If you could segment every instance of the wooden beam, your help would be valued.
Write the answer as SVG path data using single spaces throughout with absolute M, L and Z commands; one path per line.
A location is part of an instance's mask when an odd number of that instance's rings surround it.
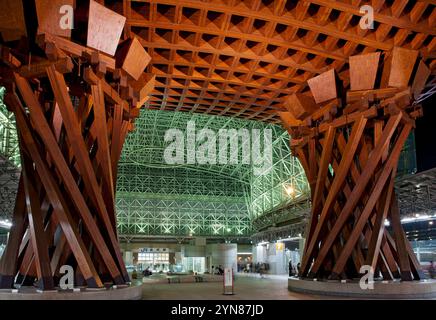
M 17 191 L 17 196 L 13 213 L 12 224 L 7 245 L 0 261 L 0 289 L 9 289 L 13 287 L 14 279 L 16 274 L 18 258 L 21 241 L 23 238 L 27 227 L 26 210 L 26 206 L 24 188 L 23 176 L 21 173 Z
M 83 53 L 87 53 L 91 55 L 96 52 L 94 49 L 82 46 L 67 39 L 61 37 L 55 36 L 49 34 L 45 34 L 38 37 L 38 40 L 41 46 L 43 47 L 47 41 L 54 43 L 58 49 L 62 50 L 74 56 L 78 57 L 82 57 Z M 100 58 L 106 65 L 109 70 L 114 71 L 116 67 L 115 64 L 115 59 L 104 54 L 100 54 Z
M 393 50 L 385 62 L 381 81 L 383 87 L 391 87 L 402 88 L 407 87 L 417 58 L 419 53 L 417 50 L 412 50 L 399 47 L 394 47 Z
M 38 283 L 37 285 L 40 290 L 54 290 L 54 285 L 49 260 L 49 256 L 47 240 L 45 237 L 43 222 L 43 218 L 37 193 L 34 188 L 33 173 L 33 165 L 24 153 L 21 151 L 24 188 L 26 197 L 26 201 L 28 217 L 31 243 L 34 255 L 34 261 L 36 268 L 38 279 Z M 21 150 L 25 149 L 24 142 L 20 137 Z
M 339 275 L 342 271 L 349 256 L 357 241 L 375 206 L 388 179 L 392 174 L 393 170 L 396 166 L 405 141 L 407 139 L 411 129 L 411 125 L 406 125 L 403 129 L 391 153 L 387 162 L 384 166 L 382 172 L 378 178 L 376 184 L 375 184 L 370 197 L 357 221 L 354 225 L 352 233 L 345 245 L 343 250 L 334 267 L 332 273 L 333 277 L 335 274 Z M 393 182 L 392 182 L 390 187 L 392 188 L 388 189 L 388 194 L 392 195 L 393 189 Z
M 21 130 L 20 132 L 25 146 L 28 153 L 32 158 L 39 176 L 44 186 L 53 208 L 53 209 L 59 220 L 64 233 L 68 240 L 69 245 L 74 254 L 79 266 L 86 278 L 89 287 L 102 287 L 103 285 L 83 244 L 77 230 L 73 226 L 71 216 L 64 202 L 63 197 L 52 176 L 52 172 L 49 170 L 31 133 L 25 129 L 28 125 L 24 114 L 21 108 L 15 108 L 15 113 L 17 122 Z
M 109 9 L 93 0 L 90 0 L 88 15 L 89 15 L 88 21 L 87 38 L 87 46 L 106 53 L 113 56 L 116 51 L 126 19 L 125 17 Z
M 321 198 L 323 194 L 324 190 L 324 184 L 327 177 L 329 163 L 332 155 L 332 151 L 336 130 L 334 127 L 330 127 L 326 134 L 324 141 L 323 148 L 319 168 L 319 172 L 317 173 L 317 177 L 315 189 L 313 196 L 311 215 L 309 221 L 309 225 L 308 230 L 306 233 L 306 238 L 310 239 L 315 229 L 316 223 L 315 219 L 321 203 Z M 308 243 L 306 240 L 306 248 Z
M 47 75 L 46 68 L 54 64 L 55 68 L 61 73 L 68 73 L 72 72 L 74 66 L 72 61 L 70 57 L 66 57 L 54 62 L 49 60 L 38 62 L 30 65 L 26 65 L 22 66 L 19 70 L 20 75 L 26 78 L 36 78 L 43 77 Z
M 116 283 L 123 283 L 120 279 L 120 273 L 117 266 L 114 262 L 96 223 L 93 218 L 91 213 L 77 185 L 59 148 L 51 130 L 45 118 L 41 107 L 35 98 L 27 81 L 16 74 L 15 80 L 20 91 L 30 111 L 30 117 L 36 125 L 35 128 L 40 135 L 48 151 L 51 156 L 56 167 L 60 173 L 60 177 L 63 181 L 77 209 L 77 211 L 83 219 L 84 223 L 95 243 L 98 249 L 106 263 Z M 25 121 L 21 125 L 26 126 Z
M 351 90 L 373 90 L 377 73 L 380 56 L 380 52 L 367 54 L 352 56 L 349 58 L 350 70 L 350 82 Z
M 310 271 L 311 275 L 315 275 L 319 268 L 345 222 L 356 205 L 363 191 L 366 187 L 375 169 L 379 162 L 384 151 L 387 147 L 401 119 L 402 115 L 400 114 L 391 116 L 384 130 L 379 144 L 377 144 L 373 151 L 372 151 L 367 163 L 362 172 L 360 177 L 355 186 L 352 193 L 345 204 L 340 215 L 325 241 L 322 245 L 314 263 Z M 355 148 L 354 152 L 349 156 L 354 157 Z M 327 209 L 325 214 L 323 210 L 322 216 L 327 214 Z M 346 171 L 350 168 L 348 166 Z M 345 175 L 347 172 L 342 173 Z M 330 209 L 329 207 L 323 207 Z
M 301 264 L 301 269 L 303 273 L 307 273 L 309 266 L 309 261 L 312 257 L 312 253 L 318 242 L 318 237 L 321 231 L 324 226 L 324 222 L 328 219 L 334 203 L 343 184 L 349 169 L 367 122 L 365 117 L 361 116 L 361 118 L 354 124 L 350 138 L 345 150 L 339 166 L 339 168 L 334 177 L 334 179 L 323 208 L 320 214 L 320 217 L 315 230 L 311 239 L 307 239 L 309 243 L 307 250 Z
M 56 99 L 58 103 L 63 118 L 66 131 L 70 141 L 76 141 L 72 145 L 72 149 L 75 155 L 83 179 L 84 179 L 86 188 L 89 190 L 91 198 L 95 201 L 98 210 L 97 211 L 105 226 L 108 233 L 113 250 L 120 269 L 125 281 L 128 281 L 129 277 L 123 261 L 119 245 L 112 222 L 110 218 L 98 184 L 96 176 L 80 131 L 79 127 L 70 98 L 67 91 L 67 87 L 63 76 L 52 66 L 47 69 L 50 82 Z
M 406 244 L 407 240 L 403 232 L 401 225 L 401 221 L 396 198 L 394 197 L 392 201 L 391 211 L 390 214 L 393 231 L 394 236 L 396 245 L 397 252 L 399 260 L 399 265 L 401 277 L 402 280 L 408 281 L 412 280 L 411 267 L 407 250 Z
M 133 79 L 138 80 L 144 71 L 144 70 L 149 63 L 151 58 L 139 41 L 136 37 L 127 40 L 118 46 L 116 54 L 116 59 L 117 67 L 121 68 L 129 74 Z
M 114 199 L 114 192 L 115 192 L 113 184 L 112 169 L 110 158 L 110 153 L 108 137 L 107 126 L 106 112 L 103 93 L 101 82 L 96 83 L 98 84 L 91 86 L 91 90 L 93 98 L 94 122 L 97 132 L 98 152 L 100 156 L 103 173 L 103 178 L 107 186 L 107 190 L 109 199 L 112 203 L 107 203 L 107 208 L 113 207 Z
M 302 120 L 317 110 L 318 108 L 314 99 L 310 96 L 305 95 L 301 94 L 295 94 L 290 95 L 286 100 L 285 98 L 284 104 L 285 108 L 297 119 Z
M 330 70 L 325 72 L 315 77 L 310 79 L 307 81 L 311 91 L 316 103 L 321 103 L 337 98 L 337 92 L 335 74 L 335 69 Z

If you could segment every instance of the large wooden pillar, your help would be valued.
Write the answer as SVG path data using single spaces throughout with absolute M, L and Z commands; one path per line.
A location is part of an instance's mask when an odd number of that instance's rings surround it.
M 302 163 L 311 187 L 312 210 L 305 236 L 306 240 L 300 271 L 300 277 L 327 279 L 349 279 L 357 277 L 363 272 L 362 266 L 369 266 L 385 279 L 417 280 L 422 278 L 420 267 L 402 228 L 394 187 L 394 183 L 400 153 L 409 134 L 415 126 L 415 118 L 422 116 L 421 106 L 413 104 L 413 99 L 423 88 L 422 76 L 428 77 L 427 67 L 421 61 L 419 69 L 415 67 L 419 64 L 418 51 L 396 48 L 387 53 L 383 64 L 379 52 L 350 57 L 350 84 L 339 82 L 333 69 L 307 81 L 311 90 L 302 94 L 295 94 L 287 99 L 286 104 L 288 111 L 281 114 L 282 122 L 292 136 L 292 150 Z M 385 228 L 385 221 L 389 221 L 393 230 L 392 234 Z
M 143 72 L 151 59 L 135 37 L 119 43 L 126 18 L 91 0 L 82 10 L 87 11 L 87 43 L 78 44 L 81 39 L 71 39 L 71 33 L 59 28 L 58 6 L 65 3 L 57 1 L 35 1 L 39 26 L 37 34 L 30 35 L 29 28 L 1 46 L 1 85 L 7 88 L 5 102 L 9 109 L 15 113 L 21 153 L 22 171 L 9 242 L 0 263 L 0 288 L 12 288 L 15 283 L 34 284 L 42 290 L 54 289 L 59 279 L 61 265 L 71 265 L 76 273 L 76 284 L 85 284 L 89 287 L 102 287 L 107 282 L 118 285 L 130 282 L 120 249 L 116 227 L 115 200 L 116 169 L 126 135 L 134 129 L 134 121 L 153 87 L 154 77 Z M 11 12 L 17 16 L 25 16 L 16 12 Z M 7 40 L 13 35 L 2 36 Z

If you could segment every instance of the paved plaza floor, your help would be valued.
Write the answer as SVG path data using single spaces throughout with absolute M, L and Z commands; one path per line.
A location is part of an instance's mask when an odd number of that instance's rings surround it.
M 289 292 L 287 287 L 288 283 L 288 277 L 284 275 L 283 276 L 267 275 L 263 279 L 259 275 L 250 274 L 252 275 L 237 275 L 234 284 L 234 295 L 223 295 L 223 286 L 222 282 L 184 283 L 176 283 L 172 284 L 162 283 L 148 283 L 144 286 L 143 295 L 143 299 L 164 300 L 259 300 L 278 300 L 325 299 L 329 297 L 315 296 Z

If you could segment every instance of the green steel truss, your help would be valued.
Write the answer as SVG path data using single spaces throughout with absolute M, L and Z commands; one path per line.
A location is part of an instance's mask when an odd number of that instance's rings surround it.
M 123 235 L 181 235 L 216 236 L 237 235 L 246 236 L 250 234 L 250 222 L 248 218 L 247 205 L 245 198 L 247 186 L 239 181 L 216 173 L 192 168 L 155 168 L 144 165 L 131 165 L 127 164 L 120 166 L 117 184 L 117 212 L 119 233 Z
M 17 133 L 15 123 L 15 119 L 12 113 L 8 111 L 3 102 L 5 91 L 5 87 L 0 87 L 0 219 L 9 219 L 12 215 L 18 186 L 20 159 L 18 145 Z
M 288 133 L 278 126 L 273 127 L 274 133 L 275 131 L 272 152 L 273 150 L 273 159 L 272 166 L 267 169 L 267 173 L 263 175 L 252 176 L 251 181 L 251 207 L 252 219 L 256 219 L 286 204 L 298 202 L 308 199 L 310 192 L 309 186 L 303 169 L 298 159 L 292 156 L 291 153 Z
M 300 200 L 306 197 L 308 191 L 307 182 L 300 164 L 290 153 L 288 134 L 280 126 L 265 123 L 234 118 L 175 112 L 151 110 L 144 110 L 135 123 L 136 129 L 127 138 L 118 170 L 117 195 L 118 226 L 120 234 L 183 236 L 193 235 L 212 236 L 249 236 L 253 233 L 252 220 L 264 212 L 294 200 Z M 197 132 L 204 127 L 218 133 L 220 129 L 237 129 L 258 130 L 270 129 L 272 133 L 272 165 L 267 167 L 265 175 L 255 175 L 252 164 L 242 164 L 243 147 L 239 139 L 238 164 L 216 164 L 210 165 L 188 164 L 168 165 L 163 161 L 164 150 L 168 145 L 164 138 L 167 129 L 178 129 L 186 133 L 187 121 L 194 121 Z M 284 189 L 291 185 L 295 188 L 295 194 L 289 196 Z M 261 152 L 265 151 L 261 135 Z
M 6 106 L 3 102 L 3 98 L 5 93 L 5 88 L 0 86 L 0 155 L 16 166 L 20 166 L 20 157 L 19 153 L 17 133 L 15 123 L 15 118 L 13 114 L 7 110 Z
M 166 199 L 157 199 L 151 196 L 147 199 L 129 195 L 117 197 L 118 232 L 123 235 L 160 235 L 211 236 L 249 236 L 251 228 L 250 222 L 248 218 L 246 205 L 242 202 L 226 203 L 219 199 L 214 199 L 207 201 L 201 198 L 194 197 L 191 199 L 184 198 Z

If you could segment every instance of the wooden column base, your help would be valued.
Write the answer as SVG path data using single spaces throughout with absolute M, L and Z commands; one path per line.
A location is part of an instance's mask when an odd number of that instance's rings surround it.
M 414 50 L 394 50 L 390 53 L 392 62 L 385 62 L 381 84 L 386 80 L 387 87 L 374 89 L 380 54 L 376 53 L 350 58 L 351 90 L 336 90 L 342 85 L 331 70 L 308 81 L 313 98 L 309 95 L 295 95 L 287 100 L 287 112 L 281 115 L 283 123 L 292 137 L 291 147 L 294 155 L 298 157 L 306 173 L 311 189 L 312 210 L 309 224 L 305 233 L 306 241 L 300 271 L 300 277 L 335 280 L 358 278 L 369 272 L 380 274 L 386 280 L 400 279 L 406 281 L 423 279 L 423 273 L 403 230 L 394 187 L 399 157 L 405 142 L 415 125 L 415 119 L 423 115 L 421 106 L 413 104 L 412 88 L 390 86 L 393 75 L 402 74 L 403 80 L 411 76 L 417 55 Z M 372 65 L 370 69 L 362 68 L 362 62 Z M 386 220 L 390 222 L 392 233 L 385 226 Z M 409 60 L 407 66 L 400 64 L 401 59 Z M 366 90 L 352 90 L 354 87 L 362 87 Z M 337 92 L 343 93 L 338 97 Z
M 116 54 L 114 58 L 56 35 L 47 33 L 38 36 L 34 44 L 41 47 L 33 55 L 14 43 L 0 47 L 2 85 L 6 87 L 5 103 L 15 115 L 21 156 L 21 177 L 8 244 L 0 262 L 0 288 L 12 288 L 16 285 L 32 285 L 41 290 L 53 290 L 65 274 L 62 267 L 69 266 L 73 271 L 74 284 L 91 288 L 103 288 L 105 284 L 124 285 L 131 282 L 119 247 L 114 199 L 116 190 L 117 166 L 127 134 L 134 129 L 134 122 L 154 85 L 154 77 L 142 73 L 151 59 L 135 38 L 127 42 L 137 44 L 119 47 L 123 54 Z M 96 29 L 93 35 L 101 37 L 100 46 L 105 41 L 114 41 L 110 48 L 117 48 L 119 42 L 115 35 L 97 34 L 108 30 Z M 96 8 L 107 15 L 109 10 L 95 3 Z M 123 23 L 118 14 L 112 13 L 111 17 Z M 133 73 L 130 67 L 132 61 L 137 63 Z M 121 96 L 120 91 L 127 93 Z M 116 27 L 122 29 L 123 24 Z

